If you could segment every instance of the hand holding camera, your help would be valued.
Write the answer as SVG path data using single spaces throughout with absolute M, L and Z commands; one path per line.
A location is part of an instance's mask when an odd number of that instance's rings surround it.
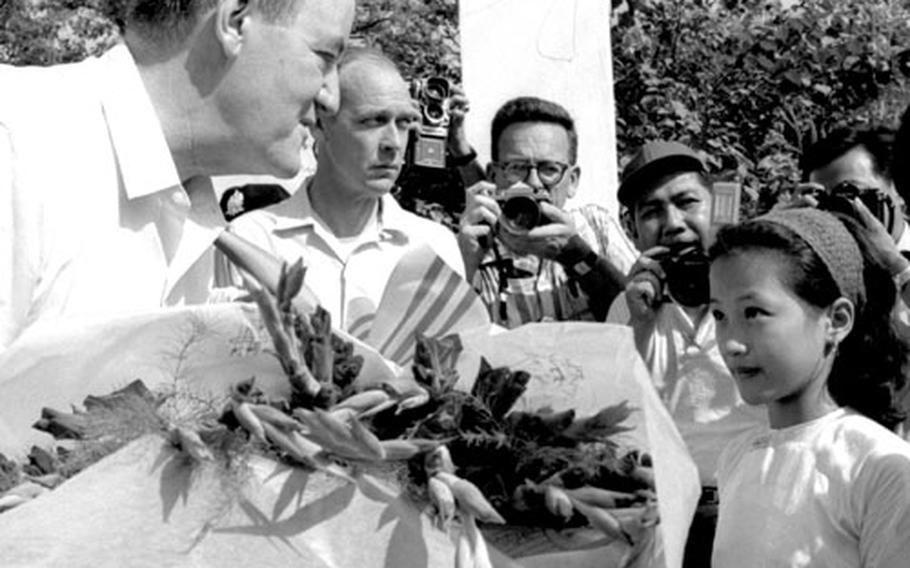
M 460 222 L 459 241 L 469 277 L 482 260 L 484 254 L 493 246 L 494 240 L 498 240 L 504 247 L 519 256 L 530 255 L 552 260 L 556 258 L 569 240 L 577 232 L 572 216 L 550 203 L 548 191 L 536 191 L 524 184 L 516 184 L 504 190 L 500 189 L 490 182 L 481 181 L 468 188 L 466 195 L 466 205 Z
M 797 187 L 797 196 L 789 207 L 810 206 L 847 216 L 857 222 L 873 246 L 871 252 L 881 263 L 890 268 L 895 274 L 901 271 L 907 263 L 895 244 L 898 236 L 900 208 L 891 196 L 876 188 L 862 188 L 849 181 L 845 181 L 838 184 L 828 191 L 818 183 L 804 183 Z
M 577 232 L 572 216 L 549 202 L 549 196 L 545 199 L 534 195 L 532 188 L 525 188 L 521 194 L 514 194 L 500 201 L 501 213 L 498 220 L 495 233 L 498 239 L 508 248 L 519 255 L 531 255 L 550 260 L 555 260 L 571 238 Z
M 657 246 L 643 252 L 630 269 L 625 292 L 627 305 L 634 323 L 639 323 L 651 320 L 654 316 L 664 297 L 664 284 L 666 280 L 666 275 L 659 260 L 666 256 L 670 251 L 669 247 Z
M 493 196 L 496 191 L 496 185 L 486 181 L 479 181 L 466 190 L 465 207 L 460 222 L 458 240 L 466 268 L 466 276 L 469 282 L 480 263 L 493 242 L 494 229 L 501 214 L 499 206 Z
M 685 307 L 696 307 L 706 305 L 709 300 L 709 263 L 707 255 L 700 244 L 694 243 L 673 248 L 662 246 L 657 246 L 645 251 L 629 271 L 629 281 L 626 288 L 627 303 L 634 319 L 650 318 L 662 302 L 669 299 Z

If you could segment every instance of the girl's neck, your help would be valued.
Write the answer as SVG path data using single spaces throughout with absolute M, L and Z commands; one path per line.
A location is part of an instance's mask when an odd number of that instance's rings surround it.
M 832 398 L 827 388 L 827 380 L 830 374 L 833 363 L 833 354 L 821 361 L 821 367 L 815 378 L 803 389 L 787 397 L 779 399 L 767 404 L 767 409 L 769 422 L 771 429 L 782 429 L 819 418 L 841 407 Z

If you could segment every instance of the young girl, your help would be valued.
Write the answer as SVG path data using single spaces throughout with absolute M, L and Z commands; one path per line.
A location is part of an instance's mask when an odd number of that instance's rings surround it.
M 814 209 L 795 209 L 772 213 L 720 231 L 711 252 L 711 302 L 720 349 L 745 402 L 766 407 L 769 426 L 736 438 L 721 454 L 718 475 L 720 508 L 713 558 L 714 568 L 745 567 L 907 568 L 910 564 L 910 445 L 890 431 L 903 417 L 894 402 L 894 392 L 903 382 L 902 368 L 908 347 L 899 340 L 889 322 L 896 291 L 889 272 L 870 257 L 866 243 L 853 221 Z

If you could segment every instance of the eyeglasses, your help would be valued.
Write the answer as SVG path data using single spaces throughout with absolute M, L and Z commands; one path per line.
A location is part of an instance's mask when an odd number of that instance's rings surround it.
M 525 161 L 515 161 L 497 162 L 493 165 L 502 172 L 507 182 L 511 184 L 525 181 L 528 177 L 532 169 L 536 170 L 538 178 L 545 188 L 550 189 L 561 182 L 570 166 L 567 164 L 557 161 L 544 160 L 539 162 Z

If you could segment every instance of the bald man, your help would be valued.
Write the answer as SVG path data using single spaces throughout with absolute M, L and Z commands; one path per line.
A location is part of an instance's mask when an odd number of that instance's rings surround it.
M 402 168 L 409 135 L 419 120 L 418 110 L 400 73 L 393 62 L 379 52 L 368 48 L 348 48 L 339 63 L 340 110 L 334 115 L 320 115 L 316 131 L 317 171 L 289 199 L 276 205 L 240 216 L 231 223 L 231 231 L 291 263 L 302 257 L 308 268 L 306 283 L 339 326 L 348 329 L 378 306 L 390 275 L 403 255 L 417 246 L 428 244 L 450 267 L 463 277 L 464 267 L 454 234 L 442 226 L 402 210 L 390 194 Z M 223 284 L 239 284 L 239 274 L 232 268 Z

